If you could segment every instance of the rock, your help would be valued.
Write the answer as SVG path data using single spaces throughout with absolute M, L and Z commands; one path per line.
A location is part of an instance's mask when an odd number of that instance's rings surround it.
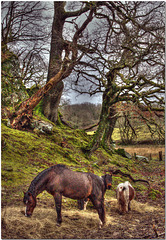
M 132 157 L 129 153 L 124 150 L 125 149 L 118 148 L 116 151 L 118 154 L 129 159 L 133 158 Z
M 24 91 L 22 90 L 17 91 L 19 92 L 14 92 L 4 99 L 4 101 L 7 103 L 5 104 L 12 105 L 10 104 L 14 105 L 27 99 L 29 96 L 25 90 Z
M 37 121 L 38 120 L 33 120 L 31 124 L 31 126 L 33 129 L 37 129 L 38 130 L 42 133 L 46 133 L 48 134 L 52 133 L 53 127 L 53 125 L 51 123 L 39 120 Z
M 136 155 L 136 159 L 140 161 L 142 161 L 148 163 L 149 163 L 149 159 L 148 158 L 144 156 Z
M 132 157 L 129 153 L 125 151 L 125 155 L 127 159 L 128 158 L 131 159 Z
M 114 232 L 112 236 L 115 238 L 119 237 L 120 233 L 118 232 Z

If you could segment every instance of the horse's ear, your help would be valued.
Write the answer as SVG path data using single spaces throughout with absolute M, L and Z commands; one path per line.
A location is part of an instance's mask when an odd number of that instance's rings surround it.
M 23 191 L 24 195 L 25 195 L 25 193 L 27 192 Z

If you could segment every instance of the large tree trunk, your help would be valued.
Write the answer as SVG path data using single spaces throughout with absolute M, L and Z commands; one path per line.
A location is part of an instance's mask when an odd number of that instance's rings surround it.
M 117 92 L 116 85 L 114 84 L 116 76 L 116 70 L 112 69 L 107 76 L 108 79 L 106 88 L 103 94 L 102 111 L 101 109 L 100 120 L 99 125 L 97 130 L 90 145 L 89 152 L 90 154 L 96 150 L 100 146 L 104 148 L 107 152 L 111 153 L 113 149 L 111 145 L 112 141 L 112 135 L 117 119 L 116 105 L 117 99 Z
M 61 81 L 47 94 L 48 95 L 44 97 L 43 106 L 43 111 L 45 116 L 51 121 L 55 123 L 57 122 L 58 116 L 58 109 L 62 94 L 64 86 L 63 81 Z
M 97 130 L 93 138 L 93 140 L 90 147 L 90 154 L 96 150 L 98 149 L 96 148 L 102 147 L 107 151 L 111 152 L 112 150 L 111 144 L 112 142 L 112 134 L 116 123 L 117 117 L 116 109 L 115 104 L 111 105 L 110 104 L 110 100 L 109 96 L 106 95 L 108 94 L 104 94 L 103 97 L 102 110 L 101 112 L 99 125 Z
M 62 56 L 62 52 L 64 48 L 64 43 L 62 35 L 64 23 L 65 22 L 64 13 L 65 15 L 64 8 L 64 2 L 54 2 L 54 17 L 52 27 L 52 35 L 51 42 L 50 55 L 49 66 L 48 71 L 47 82 L 54 76 L 57 74 L 60 69 L 62 62 L 61 58 Z M 45 116 L 51 121 L 56 123 L 58 115 L 58 108 L 63 90 L 64 86 L 63 82 L 61 81 L 52 89 L 50 91 L 44 98 L 43 105 L 43 111 Z

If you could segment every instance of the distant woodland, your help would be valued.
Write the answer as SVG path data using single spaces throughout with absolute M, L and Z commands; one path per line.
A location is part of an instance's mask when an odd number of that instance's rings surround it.
M 67 105 L 63 106 L 62 109 L 63 117 L 65 121 L 69 121 L 74 128 L 79 128 L 84 129 L 89 127 L 93 125 L 98 123 L 100 116 L 101 108 L 101 104 L 96 104 L 85 102 L 86 103 Z
M 140 141 L 139 135 L 145 135 L 142 140 L 141 136 L 141 142 L 151 142 L 163 143 L 165 142 L 164 133 L 164 110 L 158 113 L 154 111 L 150 113 L 148 111 L 144 110 L 141 111 L 132 104 L 128 103 L 129 104 L 121 104 L 117 105 L 117 114 L 118 112 L 115 128 L 118 129 L 120 137 L 120 142 L 125 144 L 129 144 Z M 88 132 L 91 131 L 96 131 L 98 124 L 100 120 L 100 117 L 102 106 L 101 104 L 95 104 L 88 102 L 78 104 L 65 104 L 59 108 L 63 119 L 67 124 L 73 128 L 83 129 Z

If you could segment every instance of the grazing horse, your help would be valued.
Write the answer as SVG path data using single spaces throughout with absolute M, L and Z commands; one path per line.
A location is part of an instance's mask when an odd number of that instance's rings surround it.
M 116 193 L 117 198 L 118 202 L 119 210 L 121 215 L 122 214 L 127 212 L 132 209 L 130 207 L 130 202 L 133 198 L 134 199 L 135 194 L 135 190 L 134 189 L 128 181 L 124 182 L 126 183 L 121 183 L 117 186 Z
M 106 189 L 111 189 L 112 180 L 112 176 L 108 174 L 104 175 L 105 176 L 100 177 L 92 173 L 75 172 L 70 170 L 64 165 L 58 164 L 47 169 L 38 174 L 31 183 L 28 190 L 24 195 L 23 201 L 26 206 L 25 216 L 31 216 L 36 205 L 36 196 L 45 190 L 54 197 L 56 207 L 57 215 L 57 223 L 60 225 L 62 221 L 61 210 L 62 196 L 78 200 L 82 199 L 89 198 L 97 210 L 99 216 L 100 222 L 100 227 L 105 224 L 105 215 L 104 200 L 104 196 Z

